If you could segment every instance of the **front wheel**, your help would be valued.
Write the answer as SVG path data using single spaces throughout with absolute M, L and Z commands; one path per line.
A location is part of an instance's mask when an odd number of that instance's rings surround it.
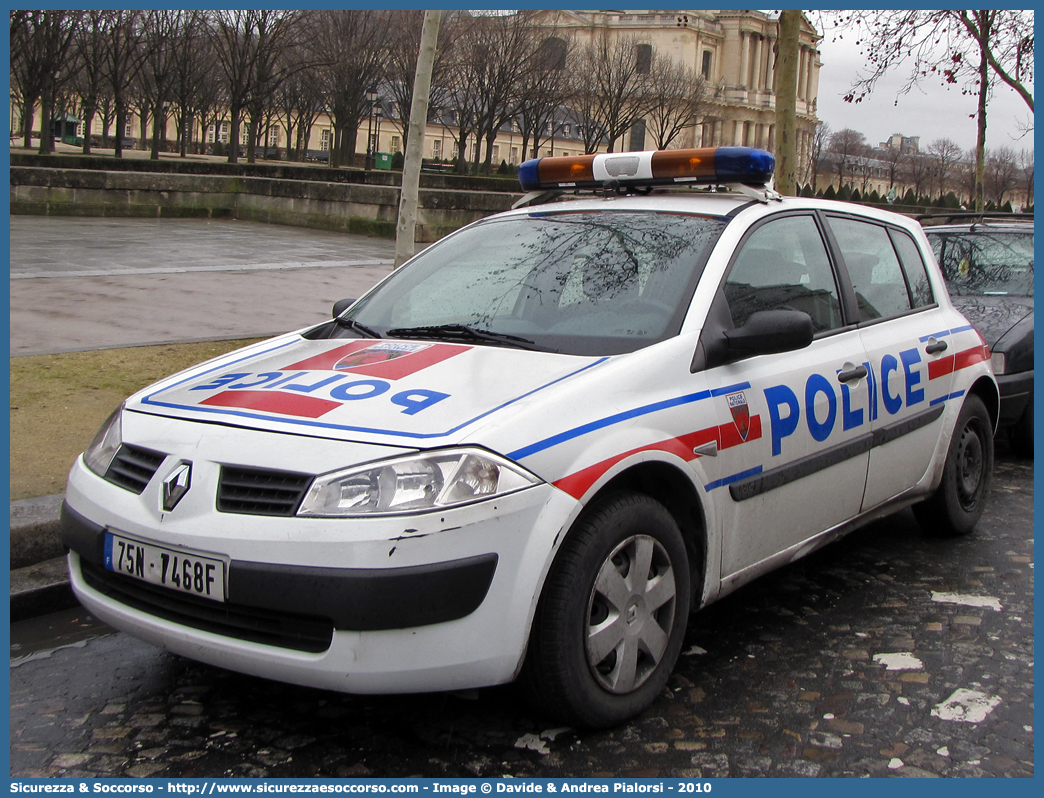
M 948 451 L 941 484 L 932 496 L 913 507 L 916 518 L 928 532 L 942 536 L 961 536 L 971 532 L 983 513 L 991 481 L 994 462 L 994 444 L 991 420 L 984 404 L 978 396 L 970 394 L 962 406 Z
M 568 535 L 550 570 L 539 602 L 523 672 L 523 685 L 532 700 L 548 713 L 570 724 L 593 729 L 619 724 L 648 707 L 666 683 L 679 654 L 689 611 L 689 560 L 681 533 L 671 514 L 659 503 L 643 494 L 627 493 L 607 499 L 585 514 Z

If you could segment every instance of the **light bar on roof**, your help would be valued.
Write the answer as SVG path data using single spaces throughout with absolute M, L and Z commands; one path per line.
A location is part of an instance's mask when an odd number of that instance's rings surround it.
M 775 162 L 774 156 L 766 151 L 747 147 L 708 147 L 687 149 L 582 155 L 573 157 L 546 157 L 525 161 L 519 168 L 518 174 L 522 188 L 527 191 L 563 188 L 601 188 L 607 183 L 631 186 L 646 186 L 676 184 L 716 184 L 738 183 L 762 186 L 771 180 Z

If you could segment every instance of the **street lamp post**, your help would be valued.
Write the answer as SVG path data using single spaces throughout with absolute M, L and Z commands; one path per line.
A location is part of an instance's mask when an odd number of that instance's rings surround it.
M 376 122 L 376 134 L 374 138 L 374 161 L 376 160 L 377 154 L 380 150 L 379 145 L 380 131 L 383 114 L 383 108 L 378 104 L 375 110 Z
M 373 139 L 372 135 L 373 125 L 374 108 L 378 95 L 375 86 L 366 92 L 365 97 L 368 103 L 368 130 L 365 169 L 369 170 L 373 168 Z

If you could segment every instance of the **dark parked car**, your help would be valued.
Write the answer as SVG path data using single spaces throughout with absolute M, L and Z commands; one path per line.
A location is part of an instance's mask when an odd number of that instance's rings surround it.
M 1008 214 L 991 217 L 977 214 L 954 214 L 946 216 L 925 216 L 920 219 L 941 267 L 954 304 L 984 336 L 992 351 L 992 362 L 1001 392 L 1001 412 L 999 432 L 1008 434 L 1013 450 L 1027 457 L 1033 456 L 1034 260 L 1034 228 L 1032 215 Z

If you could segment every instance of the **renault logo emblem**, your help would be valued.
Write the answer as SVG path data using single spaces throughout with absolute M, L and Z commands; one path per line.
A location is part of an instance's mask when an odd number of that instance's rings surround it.
M 163 480 L 163 509 L 171 512 L 190 488 L 191 463 L 181 463 L 174 471 Z

